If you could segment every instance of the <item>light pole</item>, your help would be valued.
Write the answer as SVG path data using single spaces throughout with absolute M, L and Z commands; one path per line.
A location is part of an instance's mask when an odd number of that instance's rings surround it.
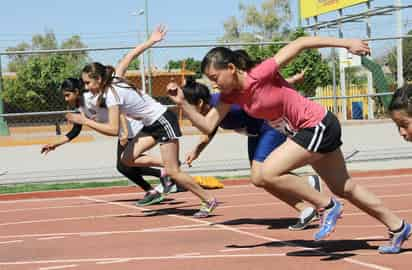
M 261 35 L 259 34 L 254 34 L 254 38 L 256 38 L 259 42 L 263 42 L 265 38 Z M 261 43 L 260 45 L 260 52 L 261 50 L 260 54 L 261 53 L 263 49 L 263 45 Z
M 10 135 L 9 132 L 6 121 L 5 121 L 3 116 L 0 116 L 0 136 L 6 136 Z M 0 57 L 0 114 L 2 114 L 4 113 L 3 106 L 3 100 L 1 96 L 2 92 L 2 83 L 3 81 L 2 72 L 1 55 Z
M 148 82 L 149 94 L 152 95 L 152 91 L 151 72 L 151 51 L 150 47 L 147 51 L 147 57 L 148 75 Z M 145 0 L 145 6 L 144 10 L 145 18 L 146 39 L 150 38 L 149 37 L 148 18 L 149 14 L 148 13 L 148 2 L 149 1 Z
M 144 57 L 144 53 L 142 53 L 139 58 L 140 58 L 140 64 L 139 62 L 140 67 L 141 77 L 141 87 L 143 92 L 146 93 L 146 87 L 145 72 Z M 144 9 L 140 9 L 139 11 L 135 12 L 132 13 L 133 16 L 137 16 L 137 17 L 145 14 L 145 13 Z M 138 43 L 141 43 L 141 31 L 139 31 L 139 23 L 137 24 L 138 36 Z
M 404 83 L 403 72 L 403 39 L 399 38 L 397 42 L 397 84 L 398 88 L 402 87 Z M 396 12 L 397 33 L 398 36 L 402 36 L 403 32 L 402 27 L 402 21 L 401 0 L 395 0 L 394 2 L 395 6 L 399 7 Z

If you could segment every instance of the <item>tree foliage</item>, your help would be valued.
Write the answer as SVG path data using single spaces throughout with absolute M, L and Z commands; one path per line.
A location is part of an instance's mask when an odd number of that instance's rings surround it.
M 11 56 L 10 61 L 8 66 L 10 71 L 16 72 L 16 79 L 9 79 L 4 81 L 3 97 L 9 112 L 34 112 L 43 111 L 60 110 L 65 108 L 62 95 L 59 91 L 59 87 L 62 81 L 68 77 L 75 77 L 80 75 L 80 70 L 87 60 L 87 53 L 66 53 L 64 54 L 44 54 Z M 27 43 L 22 43 L 13 48 L 9 48 L 8 51 L 21 50 L 32 50 L 55 49 L 59 48 L 57 40 L 52 32 L 49 32 L 44 35 L 37 35 L 33 36 L 31 45 Z M 79 36 L 74 36 L 61 43 L 60 48 L 64 49 L 86 47 L 81 41 Z
M 405 38 L 402 42 L 402 47 L 403 47 L 402 51 L 403 57 L 403 76 L 406 81 L 412 81 L 412 38 Z M 393 48 L 388 54 L 386 57 L 386 61 L 393 76 L 393 78 L 397 78 L 398 69 L 397 68 L 397 49 Z M 412 35 L 412 30 L 408 32 L 408 35 Z
M 322 56 L 319 51 L 314 49 L 312 50 L 306 50 L 302 52 L 291 62 L 286 66 L 282 68 L 281 72 L 282 76 L 286 78 L 294 75 L 304 70 L 305 70 L 305 77 L 303 82 L 296 85 L 297 90 L 306 96 L 314 96 L 316 88 L 320 86 L 325 86 L 331 83 L 331 72 L 326 60 L 322 59 Z M 284 45 L 280 44 L 264 46 L 253 45 L 245 47 L 252 58 L 262 60 L 271 57 L 277 53 Z M 290 39 L 293 40 L 305 35 L 305 33 L 301 30 L 297 30 L 291 34 Z M 282 42 L 281 38 L 274 38 L 273 41 L 278 42 Z
M 269 40 L 273 39 L 274 37 L 286 35 L 289 26 L 287 22 L 289 22 L 291 17 L 290 5 L 288 0 L 264 0 L 258 9 L 255 5 L 246 5 L 242 3 L 239 6 L 239 10 L 241 14 L 240 19 L 233 16 L 229 17 L 224 23 L 224 28 L 225 32 L 223 37 L 220 39 L 223 41 L 250 41 L 262 39 Z
M 140 70 L 140 60 L 137 58 L 135 58 L 129 65 L 127 69 L 128 70 Z
M 184 65 L 184 69 L 186 70 L 189 70 L 195 72 L 196 74 L 200 74 L 200 67 L 201 63 L 199 60 L 195 60 L 195 59 L 190 57 L 185 59 L 179 60 L 170 60 L 167 65 L 169 70 L 174 69 L 182 69 Z
M 289 1 L 285 0 L 265 0 L 258 9 L 257 6 L 240 4 L 239 9 L 242 15 L 240 19 L 233 16 L 228 19 L 224 24 L 224 35 L 220 41 L 240 41 L 244 42 L 261 41 L 271 41 L 278 42 L 280 44 L 260 46 L 261 45 L 246 46 L 245 48 L 252 58 L 260 61 L 273 56 L 284 46 L 281 41 L 293 40 L 306 34 L 301 30 L 291 31 L 287 22 L 290 22 L 291 14 Z M 331 80 L 331 72 L 326 61 L 322 59 L 320 52 L 316 50 L 306 50 L 301 53 L 289 64 L 280 71 L 285 78 L 305 70 L 305 78 L 304 82 L 296 85 L 297 89 L 307 96 L 311 96 L 315 95 L 316 87 L 327 85 Z

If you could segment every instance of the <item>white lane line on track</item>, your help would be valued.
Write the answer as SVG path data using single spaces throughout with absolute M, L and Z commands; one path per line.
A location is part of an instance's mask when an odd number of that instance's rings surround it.
M 377 240 L 382 239 L 387 237 L 384 236 L 367 236 L 363 237 L 359 237 L 353 239 L 355 240 Z
M 126 205 L 114 203 L 109 202 L 105 201 L 107 203 L 120 205 L 124 207 L 128 207 Z M 351 260 L 352 263 L 354 263 L 358 260 Z M 372 268 L 377 269 L 386 269 L 384 268 L 376 268 L 372 267 Z M 183 218 L 184 217 L 178 216 L 179 218 Z M 189 218 L 188 219 L 193 221 L 193 219 Z M 233 229 L 232 228 L 228 229 L 233 231 Z M 195 220 L 198 222 L 200 221 Z M 135 208 L 135 206 L 132 207 Z M 172 215 L 175 216 L 177 215 Z M 118 216 L 117 214 L 116 216 Z M 222 226 L 221 224 L 220 226 Z
M 90 216 L 81 217 L 63 218 L 50 219 L 38 220 L 31 220 L 16 222 L 0 223 L 0 226 L 6 226 L 22 224 L 27 224 L 49 222 L 54 222 L 76 220 L 80 220 L 100 218 L 106 218 L 122 216 L 126 216 L 136 214 L 142 214 L 139 212 L 131 212 L 129 213 L 125 213 L 117 215 L 112 215 Z M 251 204 L 229 205 L 224 206 L 220 206 L 219 209 L 234 208 L 242 208 L 246 207 L 248 208 L 252 207 L 269 206 L 280 205 L 284 203 L 278 202 L 268 202 L 270 203 Z M 412 193 L 405 193 L 407 194 L 387 195 L 378 196 L 378 198 L 390 198 L 411 197 Z M 366 215 L 364 212 L 359 211 L 355 212 L 345 212 L 342 216 L 349 216 Z M 393 210 L 393 212 L 398 213 L 407 213 L 412 212 L 412 210 L 404 209 L 406 210 Z M 150 210 L 152 212 L 156 213 L 156 211 L 161 211 L 161 209 L 156 210 L 150 209 L 142 209 L 146 211 Z M 109 203 L 113 205 L 118 205 L 125 206 L 124 204 L 113 202 Z M 130 205 L 130 209 L 140 210 L 136 206 Z
M 283 256 L 287 255 L 284 253 L 263 253 L 259 254 L 230 254 L 225 255 L 219 254 L 201 255 L 197 256 L 166 256 L 140 257 L 118 258 L 91 258 L 83 259 L 85 258 L 73 259 L 50 260 L 28 261 L 20 261 L 4 262 L 0 262 L 0 265 L 20 265 L 39 264 L 72 263 L 97 263 L 101 264 L 105 262 L 108 263 L 112 263 L 118 261 L 135 261 L 152 260 L 156 261 L 159 260 L 182 259 L 182 260 L 187 259 L 223 258 L 231 258 L 254 257 L 264 257 Z
M 77 265 L 76 264 L 72 264 L 70 265 L 63 265 L 59 266 L 47 267 L 42 267 L 38 269 L 40 270 L 54 270 L 61 269 L 70 268 L 77 267 Z
M 79 205 L 61 206 L 47 207 L 29 208 L 14 209 L 8 210 L 0 210 L 0 213 L 8 213 L 17 212 L 28 211 L 45 210 L 60 209 L 73 208 L 77 208 L 82 207 L 80 208 L 87 207 L 93 207 L 97 205 L 91 204 L 81 204 L 83 205 Z
M 193 252 L 191 253 L 187 253 L 177 254 L 174 256 L 179 257 L 186 257 L 190 256 L 189 257 L 195 256 L 199 256 L 202 254 L 198 252 Z
M 100 264 L 119 263 L 124 262 L 149 260 L 153 261 L 166 260 L 174 260 L 172 259 L 181 260 L 204 259 L 222 259 L 220 258 L 229 259 L 245 258 L 258 257 L 283 257 L 288 255 L 285 253 L 260 253 L 258 254 L 215 254 L 192 256 L 164 256 L 142 257 L 116 258 L 104 258 L 74 259 L 54 260 L 32 261 L 4 262 L 0 262 L 0 265 L 20 265 L 41 264 L 64 263 L 93 263 Z M 359 265 L 374 269 L 383 270 L 392 270 L 389 268 L 368 263 L 360 262 L 356 260 L 345 258 L 346 261 Z M 365 256 L 376 256 L 376 254 L 368 253 L 364 253 Z M 52 268 L 48 268 L 48 270 L 52 270 Z M 46 267 L 41 270 L 47 269 Z
M 0 242 L 0 244 L 5 244 L 20 243 L 24 241 L 22 240 L 12 240 L 14 241 L 10 241 Z
M 110 215 L 92 216 L 77 217 L 65 218 L 46 219 L 36 220 L 31 220 L 15 222 L 1 223 L 0 222 L 0 226 L 7 226 L 11 225 L 28 224 L 39 223 L 50 222 L 67 221 L 80 220 L 84 220 L 91 219 L 104 218 L 117 217 L 128 216 L 136 214 L 141 214 L 136 212 L 135 212 L 131 212 L 129 213 L 125 213 L 119 214 L 113 215 L 115 214 Z
M 131 260 L 129 259 L 120 259 L 111 261 L 100 262 L 96 262 L 96 264 L 102 264 L 100 265 L 108 264 L 123 263 L 128 262 Z
M 194 256 L 176 257 L 178 256 L 158 257 L 148 257 L 126 258 L 97 259 L 59 260 L 40 261 L 22 262 L 6 262 L 0 263 L 0 265 L 20 264 L 41 263 L 56 263 L 79 262 L 93 262 L 106 261 L 133 260 L 146 260 L 169 259 L 174 258 L 178 259 L 207 258 L 228 258 L 239 257 L 274 256 L 286 256 L 286 254 L 273 253 L 269 254 L 251 254 L 229 255 L 214 255 Z M 291 246 L 295 246 L 300 247 L 292 243 L 285 242 L 280 240 L 269 237 L 267 237 L 252 233 L 243 231 L 223 225 L 213 225 L 223 229 L 239 233 L 243 235 L 247 235 L 252 237 L 265 240 L 270 241 L 282 242 Z M 357 260 L 351 259 L 348 261 L 346 257 L 344 260 L 349 262 L 355 264 L 359 265 L 366 266 L 373 269 L 384 270 L 389 268 L 381 266 L 372 264 L 368 264 Z M 206 226 L 210 226 L 214 224 L 206 221 L 202 221 L 191 218 L 180 216 L 172 215 L 168 216 L 173 216 L 178 218 L 197 222 Z M 327 256 L 331 254 L 321 252 L 308 248 L 302 248 L 308 250 L 313 250 L 314 253 L 318 253 L 321 255 Z M 117 203 L 107 202 L 105 203 L 112 204 L 116 204 L 128 208 L 136 206 L 124 205 Z M 90 200 L 96 200 L 91 198 L 86 198 Z
M 82 195 L 78 196 L 65 197 L 55 198 L 47 198 L 29 199 L 25 199 L 7 200 L 1 201 L 0 199 L 0 205 L 3 204 L 12 204 L 30 202 L 28 203 L 34 202 L 55 201 L 59 201 L 74 200 L 78 199 L 82 197 Z M 140 196 L 145 195 L 145 192 L 140 191 L 136 190 L 136 192 L 115 193 L 105 194 L 96 195 L 92 195 L 92 197 L 98 198 L 103 197 L 108 197 L 129 196 L 136 196 L 136 195 Z M 248 184 L 239 184 L 241 185 L 226 186 L 225 189 L 232 189 L 247 188 L 254 185 Z M 41 193 L 47 193 L 47 191 L 45 191 Z
M 17 212 L 37 210 L 41 210 L 60 209 L 64 208 L 81 207 L 87 206 L 88 207 L 94 207 L 97 205 L 89 204 L 84 204 L 86 205 L 72 206 L 54 207 L 32 208 L 9 210 L 0 211 L 0 213 L 13 212 Z M 233 205 L 223 205 L 219 207 L 219 209 L 232 208 L 239 208 L 247 206 L 248 207 L 268 206 L 273 205 L 283 205 L 283 202 L 276 201 L 274 202 L 255 204 L 251 204 L 243 205 L 245 204 Z M 390 198 L 411 197 L 412 193 L 406 193 L 405 194 L 381 195 L 377 197 L 379 198 Z M 242 194 L 238 194 L 237 196 L 253 195 L 254 193 L 244 193 Z M 265 194 L 265 193 L 255 193 L 260 195 Z M 179 198 L 179 200 L 183 200 L 183 198 Z M 55 219 L 55 221 L 60 221 L 57 219 Z M 8 224 L 12 226 L 13 223 Z M 153 210 L 154 212 L 157 210 Z M 0 226 L 2 226 L 1 222 Z M 188 200 L 188 198 L 185 199 Z M 37 222 L 36 219 L 35 222 Z M 26 221 L 29 222 L 31 221 Z
M 61 236 L 70 237 L 90 237 L 94 236 L 115 235 L 125 234 L 146 233 L 159 233 L 164 232 L 166 233 L 192 231 L 202 231 L 206 230 L 211 231 L 211 230 L 215 231 L 226 230 L 225 228 L 211 228 L 210 225 L 204 225 L 200 226 L 188 226 L 180 228 L 176 228 L 175 226 L 165 227 L 149 229 L 136 230 L 114 231 L 92 232 L 61 233 L 39 234 L 28 234 L 14 235 L 0 236 L 0 239 L 21 238 L 28 238 L 51 237 Z M 339 229 L 353 229 L 355 228 L 360 229 L 381 228 L 385 229 L 385 225 L 339 225 Z M 243 230 L 267 230 L 267 226 L 246 226 L 242 227 L 238 227 L 238 229 Z M 16 240 L 14 241 L 0 242 L 0 244 L 5 243 L 21 242 L 24 240 Z M 384 238 L 386 237 L 382 236 L 380 237 Z
M 63 236 L 55 236 L 51 237 L 39 238 L 37 240 L 43 241 L 48 240 L 62 239 L 66 237 Z
M 249 250 L 252 248 L 234 248 L 230 249 L 227 249 L 219 250 L 219 252 L 231 252 L 240 251 Z
M 81 196 L 74 196 L 72 197 L 66 197 L 48 198 L 29 199 L 24 199 L 8 200 L 0 201 L 0 205 L 3 204 L 11 204 L 13 205 L 17 203 L 31 203 L 36 202 L 55 201 L 63 201 L 72 200 L 76 200 Z M 116 194 L 119 195 L 120 193 Z M 138 193 L 133 193 L 136 194 Z M 121 195 L 123 195 L 122 193 Z M 114 196 L 113 194 L 112 196 Z
M 85 233 L 81 233 L 77 234 L 81 237 L 84 237 L 99 236 L 114 234 L 116 233 L 108 232 L 83 232 Z
M 226 230 L 222 228 L 212 228 L 208 225 L 197 224 L 195 225 L 187 225 L 175 226 L 163 227 L 147 229 L 136 230 L 114 231 L 88 232 L 59 233 L 39 234 L 30 234 L 12 235 L 0 236 L 0 239 L 21 238 L 35 238 L 44 237 L 67 236 L 65 237 L 72 236 L 76 236 L 85 237 L 107 235 L 129 234 L 136 233 L 148 233 L 171 232 L 190 231 L 199 230 L 197 231 L 206 230 Z M 243 229 L 251 230 L 266 229 L 266 227 L 256 226 L 246 226 L 245 228 L 241 227 Z M 23 241 L 21 240 L 15 240 L 18 241 Z
M 58 206 L 48 207 L 26 208 L 13 209 L 7 210 L 0 210 L 0 213 L 8 213 L 28 211 L 42 210 L 61 209 L 69 208 L 86 207 L 94 207 L 94 204 L 83 204 L 79 205 Z M 267 195 L 267 193 L 262 190 L 256 189 L 257 192 L 248 192 L 226 195 L 222 195 L 224 194 L 219 195 L 219 198 L 228 198 L 249 196 L 253 196 Z M 371 188 L 384 188 L 402 186 L 408 186 L 412 185 L 412 182 L 405 183 L 385 184 L 378 185 L 380 184 L 364 185 L 364 187 Z M 412 194 L 408 193 L 409 194 L 400 194 L 382 195 L 377 197 L 386 198 L 406 196 L 411 196 Z M 73 199 L 82 199 L 82 195 L 77 197 L 64 198 L 44 199 L 37 199 L 43 201 L 53 200 L 57 200 L 64 199 L 62 200 Z M 194 196 L 183 196 L 178 198 L 181 200 L 187 200 L 185 201 L 198 200 Z M 118 194 L 114 195 L 98 195 L 92 197 L 97 197 L 122 196 L 120 195 L 126 196 L 126 194 Z M 219 208 L 226 207 L 237 207 L 235 206 L 222 206 Z M 0 203 L 7 203 L 11 201 L 5 201 L 7 202 L 0 201 Z M 134 196 L 139 193 L 133 193 Z M 281 204 L 281 202 L 277 202 L 276 204 Z M 17 200 L 12 202 L 18 202 Z M 19 201 L 24 201 L 23 199 Z
M 0 201 L 0 205 L 3 204 L 11 204 L 29 202 L 36 202 L 53 201 L 76 200 L 83 196 L 74 196 L 72 197 L 51 198 L 29 199 L 22 199 L 10 200 Z M 402 178 L 410 179 L 412 176 L 412 174 L 401 174 L 403 175 L 382 176 L 360 177 L 352 177 L 352 179 L 359 180 L 374 180 L 378 179 L 380 180 L 396 178 Z M 96 198 L 103 197 L 129 196 L 134 195 L 140 195 L 138 196 L 144 195 L 144 192 L 138 191 L 131 193 L 119 193 L 111 194 L 91 195 Z M 251 184 L 240 184 L 242 185 L 225 186 L 225 189 L 235 189 L 249 187 L 255 187 Z M 182 196 L 182 199 L 193 199 L 194 197 L 187 198 Z M 263 190 L 262 193 L 266 193 Z M 247 193 L 250 195 L 252 193 Z
M 285 241 L 278 239 L 264 236 L 230 227 L 230 226 L 218 224 L 214 224 L 210 222 L 189 217 L 176 215 L 175 214 L 171 214 L 167 216 L 169 216 L 185 220 L 202 224 L 206 224 L 216 226 L 221 228 L 225 228 L 226 230 L 234 232 L 251 237 L 263 240 L 282 243 L 288 246 L 299 247 L 305 250 L 310 250 L 317 254 L 325 256 L 330 256 L 331 254 L 326 252 L 322 252 L 315 249 L 316 248 L 311 248 L 303 247 L 291 242 Z M 357 265 L 361 265 L 372 269 L 383 270 L 387 270 L 391 268 L 389 268 L 379 265 L 371 264 L 360 261 L 355 259 L 344 258 L 341 260 Z M 109 201 L 105 201 L 100 199 L 96 199 L 89 197 L 84 197 L 84 199 L 89 200 L 101 202 L 105 202 L 108 204 L 113 204 L 118 205 L 122 207 L 130 208 L 132 206 L 119 203 L 114 203 Z M 137 207 L 143 210 L 148 210 L 141 207 Z

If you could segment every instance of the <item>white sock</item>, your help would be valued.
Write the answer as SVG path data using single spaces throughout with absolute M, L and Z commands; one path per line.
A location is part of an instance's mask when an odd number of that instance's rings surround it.
M 161 175 L 159 176 L 164 177 L 166 176 L 166 170 L 163 168 L 161 168 L 160 171 L 161 171 Z
M 309 216 L 310 216 L 315 209 L 312 207 L 308 207 L 306 208 L 302 211 L 301 212 L 299 216 L 299 217 L 302 221 Z
M 164 189 L 162 184 L 159 184 L 153 189 L 159 193 L 163 193 L 163 189 Z
M 311 175 L 308 176 L 308 181 L 309 185 L 313 188 L 315 187 L 315 180 L 313 176 Z

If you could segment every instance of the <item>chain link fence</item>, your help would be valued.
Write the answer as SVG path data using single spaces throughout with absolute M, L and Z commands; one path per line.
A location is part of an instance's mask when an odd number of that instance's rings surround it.
M 386 117 L 386 109 L 392 93 L 397 87 L 396 81 L 398 68 L 396 60 L 396 47 L 399 37 L 387 38 L 369 40 L 372 53 L 370 57 L 361 59 L 350 55 L 343 54 L 339 50 L 327 48 L 319 50 L 319 57 L 312 57 L 310 62 L 304 59 L 292 68 L 288 67 L 282 72 L 285 77 L 291 76 L 305 69 L 304 81 L 295 85 L 303 94 L 318 102 L 337 115 L 341 120 L 352 119 L 373 119 Z M 11 134 L 3 129 L 12 129 L 16 127 L 28 127 L 47 126 L 58 133 L 62 132 L 60 126 L 65 123 L 64 114 L 70 110 L 65 103 L 59 88 L 61 81 L 70 76 L 79 76 L 84 63 L 95 60 L 88 54 L 95 54 L 118 53 L 120 59 L 129 48 L 99 48 L 17 52 L 6 52 L 0 53 L 0 69 L 6 57 L 25 60 L 26 66 L 16 73 L 6 72 L 1 73 L 0 98 L 0 122 L 4 133 Z M 160 59 L 165 59 L 174 53 L 181 53 L 188 50 L 195 51 L 197 55 L 203 55 L 212 47 L 220 45 L 228 46 L 234 49 L 245 49 L 251 52 L 258 52 L 286 44 L 286 42 L 254 42 L 250 43 L 182 44 L 156 46 L 151 50 L 151 54 Z M 166 95 L 165 85 L 173 79 L 181 84 L 185 75 L 194 75 L 195 70 L 169 70 L 159 67 L 151 67 L 150 74 L 146 73 L 146 89 L 163 104 L 171 105 Z M 126 77 L 140 89 L 142 79 L 140 71 L 129 71 Z M 408 61 L 404 61 L 403 72 L 405 79 L 411 78 L 412 71 Z M 402 36 L 403 43 L 407 45 L 412 43 L 411 36 Z M 404 46 L 404 59 L 408 59 L 409 50 L 409 46 Z M 113 65 L 117 63 L 103 63 Z M 147 83 L 150 77 L 151 83 Z M 184 116 L 179 112 L 180 117 Z

